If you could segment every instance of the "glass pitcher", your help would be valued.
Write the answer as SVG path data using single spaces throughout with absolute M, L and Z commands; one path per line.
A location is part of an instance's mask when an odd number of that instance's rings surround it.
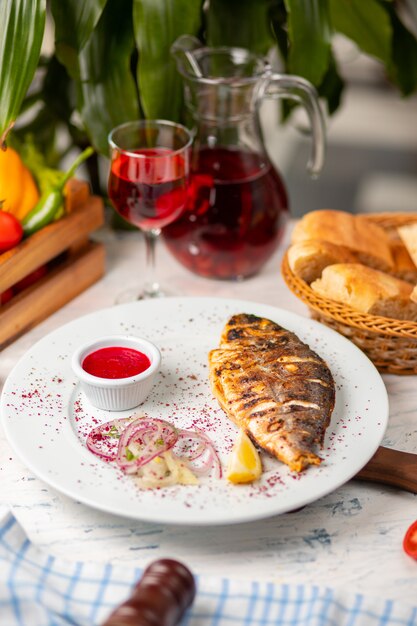
M 288 216 L 288 200 L 284 183 L 266 153 L 259 121 L 259 106 L 264 97 L 289 98 L 305 105 L 312 129 L 312 153 L 307 167 L 314 177 L 320 172 L 324 158 L 324 122 L 314 87 L 308 81 L 296 76 L 273 73 L 264 58 L 240 48 L 206 48 L 194 37 L 183 35 L 173 44 L 172 51 L 184 81 L 186 106 L 193 119 L 195 136 L 191 166 L 190 190 L 187 209 L 180 219 L 164 228 L 163 235 L 168 248 L 177 260 L 190 270 L 202 276 L 220 279 L 242 279 L 256 274 L 271 256 L 280 242 Z

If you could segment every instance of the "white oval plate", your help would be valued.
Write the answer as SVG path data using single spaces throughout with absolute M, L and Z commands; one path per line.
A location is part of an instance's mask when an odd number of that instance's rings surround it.
M 388 421 L 388 402 L 385 386 L 375 367 L 355 345 L 325 326 L 281 309 L 248 301 L 208 298 L 167 298 L 117 306 L 82 317 L 49 334 L 32 347 L 15 367 L 7 379 L 1 399 L 1 416 L 8 440 L 20 458 L 34 474 L 59 491 L 99 510 L 147 521 L 177 524 L 214 525 L 251 521 L 297 509 L 331 492 L 354 476 L 374 454 L 382 439 Z M 261 480 L 251 485 L 232 485 L 225 479 L 204 479 L 199 486 L 175 486 L 158 490 L 140 490 L 113 465 L 96 458 L 85 446 L 85 439 L 90 429 L 98 423 L 138 412 L 168 420 L 183 428 L 199 427 L 207 433 L 214 443 L 224 467 L 237 431 L 213 398 L 209 387 L 207 357 L 209 350 L 217 346 L 223 326 L 231 315 L 241 312 L 250 313 L 268 318 L 293 331 L 328 363 L 336 383 L 336 404 L 321 453 L 323 463 L 298 475 L 276 460 L 263 454 L 264 470 Z M 162 351 L 162 365 L 154 388 L 144 405 L 133 411 L 111 413 L 93 408 L 82 393 L 71 370 L 71 355 L 80 344 L 104 335 L 121 333 L 136 334 L 155 342 Z

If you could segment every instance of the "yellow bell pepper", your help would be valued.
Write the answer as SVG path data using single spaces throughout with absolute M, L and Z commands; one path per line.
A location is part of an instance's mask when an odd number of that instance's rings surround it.
M 24 164 L 18 153 L 13 149 L 9 147 L 4 151 L 0 149 L 0 197 L 1 209 L 14 215 L 17 219 L 22 220 L 28 214 L 38 201 L 40 196 L 36 183 L 30 171 Z

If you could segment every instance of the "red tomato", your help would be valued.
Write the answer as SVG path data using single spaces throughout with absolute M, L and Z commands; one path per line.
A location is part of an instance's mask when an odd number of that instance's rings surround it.
M 15 247 L 21 240 L 23 236 L 23 229 L 18 219 L 13 215 L 0 210 L 0 253 Z
M 14 292 L 18 293 L 35 283 L 43 277 L 47 272 L 47 265 L 43 265 L 38 268 L 29 274 L 13 286 Z
M 404 537 L 403 544 L 404 551 L 410 556 L 417 560 L 417 519 L 408 529 Z
M 14 295 L 13 292 L 12 288 L 8 288 L 8 289 L 1 293 L 0 296 L 0 305 L 3 305 L 7 303 L 13 296 Z

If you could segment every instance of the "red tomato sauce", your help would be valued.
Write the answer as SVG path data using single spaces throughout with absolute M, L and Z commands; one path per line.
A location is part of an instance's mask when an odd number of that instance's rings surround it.
M 82 363 L 82 368 L 88 373 L 96 377 L 112 379 L 127 378 L 138 374 L 148 369 L 151 363 L 148 357 L 140 351 L 131 348 L 114 346 L 99 349 L 86 356 Z

